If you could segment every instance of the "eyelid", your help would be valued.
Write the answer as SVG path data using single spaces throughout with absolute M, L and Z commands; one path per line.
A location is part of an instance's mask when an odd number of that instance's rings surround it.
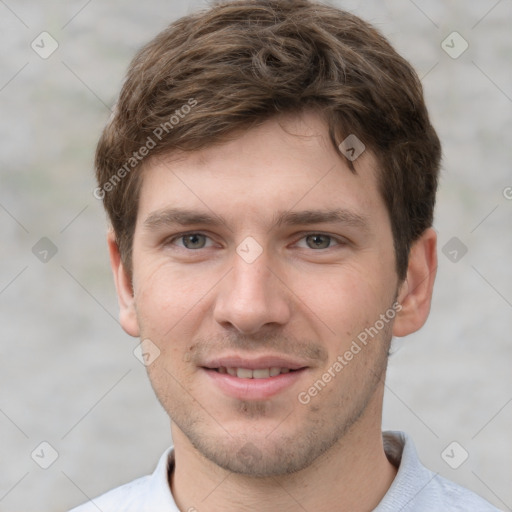
M 200 235 L 211 241 L 213 243 L 212 237 L 205 233 L 200 231 L 188 231 L 179 233 L 165 238 L 161 245 L 165 246 L 170 245 L 174 245 L 191 252 L 193 251 L 197 251 L 211 247 L 211 245 L 208 245 L 200 249 L 188 249 L 187 247 L 178 245 L 175 242 L 178 240 L 182 239 L 186 236 L 195 235 Z
M 301 235 L 294 244 L 296 244 L 309 236 L 319 235 L 328 237 L 336 242 L 335 246 L 331 245 L 325 249 L 317 249 L 318 252 L 333 248 L 333 247 L 346 245 L 349 243 L 348 240 L 343 237 L 319 231 L 313 231 L 309 232 L 305 232 L 300 234 Z M 307 248 L 310 249 L 312 248 Z

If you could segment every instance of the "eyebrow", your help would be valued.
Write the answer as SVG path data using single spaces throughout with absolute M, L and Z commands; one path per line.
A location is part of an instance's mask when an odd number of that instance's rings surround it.
M 284 224 L 292 226 L 297 225 L 303 225 L 327 223 L 334 223 L 341 224 L 367 231 L 369 228 L 369 222 L 367 218 L 350 210 L 344 209 L 315 210 L 293 211 L 282 211 L 277 213 L 274 219 L 274 225 L 278 227 Z
M 306 225 L 326 223 L 334 223 L 341 224 L 361 230 L 365 231 L 369 231 L 369 222 L 368 218 L 352 211 L 345 209 L 330 209 L 324 210 L 317 209 L 315 210 L 291 211 L 286 210 L 278 211 L 273 218 L 272 227 Z M 145 228 L 149 230 L 157 230 L 162 228 L 176 225 L 183 226 L 188 226 L 197 224 L 211 226 L 228 225 L 227 221 L 220 215 L 180 208 L 168 208 L 161 210 L 155 211 L 148 216 L 144 222 Z
M 178 225 L 185 226 L 189 225 L 200 224 L 212 226 L 216 226 L 222 224 L 226 224 L 225 220 L 220 216 L 187 209 L 175 208 L 169 208 L 167 209 L 159 210 L 152 213 L 148 216 L 144 222 L 144 226 L 150 230 L 154 230 L 171 225 Z

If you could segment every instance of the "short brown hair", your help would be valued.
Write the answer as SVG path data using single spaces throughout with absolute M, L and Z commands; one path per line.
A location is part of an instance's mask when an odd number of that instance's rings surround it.
M 400 279 L 405 278 L 411 244 L 432 224 L 441 152 L 439 140 L 430 123 L 419 78 L 411 67 L 375 28 L 354 15 L 329 6 L 304 0 L 238 0 L 218 4 L 209 9 L 178 19 L 142 49 L 132 61 L 113 116 L 103 132 L 96 151 L 97 197 L 102 198 L 113 227 L 125 267 L 131 272 L 131 254 L 140 186 L 140 172 L 144 154 L 153 156 L 178 150 L 192 151 L 220 143 L 237 130 L 248 129 L 276 115 L 313 109 L 324 117 L 328 125 L 331 140 L 336 148 L 350 134 L 355 134 L 375 155 L 379 164 L 379 187 L 390 216 L 396 256 L 396 270 Z

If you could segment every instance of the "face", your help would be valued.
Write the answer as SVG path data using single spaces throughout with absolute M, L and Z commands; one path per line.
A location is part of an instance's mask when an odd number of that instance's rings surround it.
M 153 162 L 144 171 L 133 248 L 133 303 L 121 317 L 125 329 L 161 352 L 147 368 L 154 390 L 173 423 L 173 438 L 182 437 L 202 455 L 229 471 L 259 476 L 285 474 L 305 468 L 344 438 L 351 426 L 380 422 L 383 380 L 396 305 L 398 284 L 390 221 L 377 187 L 377 164 L 368 150 L 357 159 L 354 174 L 331 145 L 325 123 L 311 113 L 298 118 L 274 119 L 217 147 Z

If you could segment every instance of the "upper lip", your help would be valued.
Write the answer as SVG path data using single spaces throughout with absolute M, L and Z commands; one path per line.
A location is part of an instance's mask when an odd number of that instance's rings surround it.
M 254 370 L 270 368 L 274 367 L 285 368 L 292 370 L 297 370 L 306 367 L 307 365 L 300 361 L 280 356 L 272 356 L 272 355 L 249 358 L 235 355 L 233 356 L 220 357 L 208 360 L 201 365 L 203 368 L 216 369 L 221 367 L 230 368 L 242 368 Z

